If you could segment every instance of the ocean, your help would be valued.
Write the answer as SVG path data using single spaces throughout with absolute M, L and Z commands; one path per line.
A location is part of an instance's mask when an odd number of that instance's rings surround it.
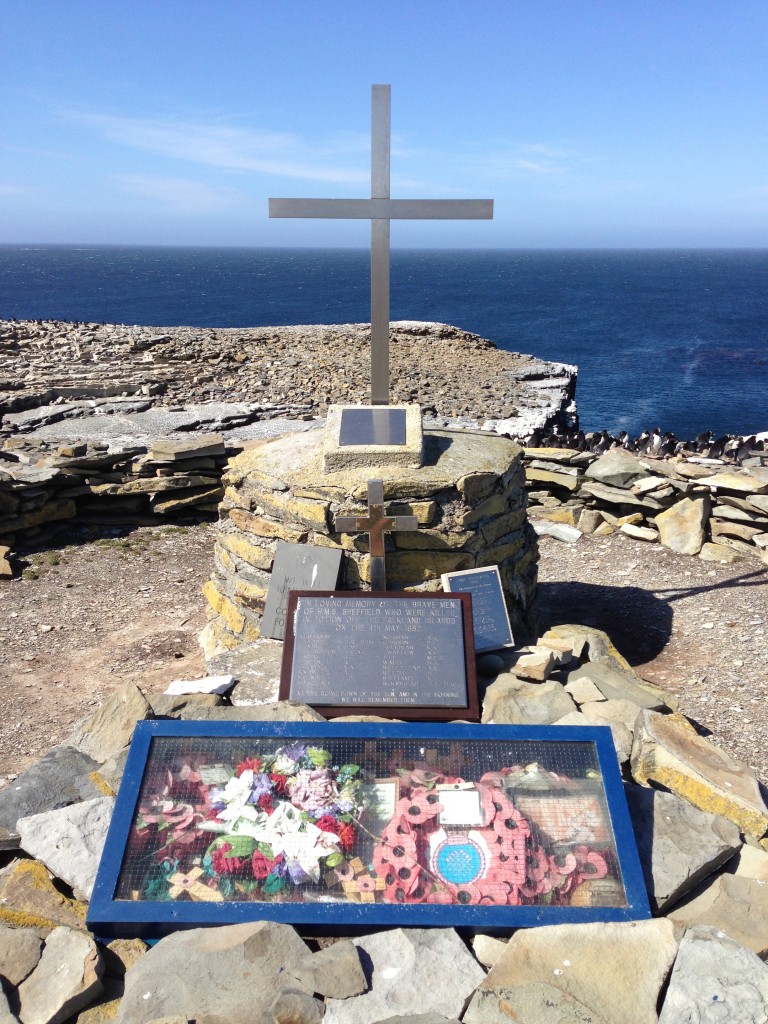
M 688 439 L 705 430 L 744 435 L 768 429 L 768 250 L 393 250 L 391 260 L 391 319 L 443 321 L 493 340 L 500 348 L 579 365 L 577 399 L 582 429 L 639 432 L 657 427 Z M 369 259 L 367 250 L 0 245 L 0 318 L 77 320 L 162 326 L 183 325 L 229 327 L 369 321 Z

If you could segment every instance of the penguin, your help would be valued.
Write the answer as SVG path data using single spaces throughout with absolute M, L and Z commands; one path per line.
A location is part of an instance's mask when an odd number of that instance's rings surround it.
M 713 442 L 706 453 L 707 457 L 713 459 L 719 459 L 722 457 L 728 438 L 727 436 L 722 436 Z

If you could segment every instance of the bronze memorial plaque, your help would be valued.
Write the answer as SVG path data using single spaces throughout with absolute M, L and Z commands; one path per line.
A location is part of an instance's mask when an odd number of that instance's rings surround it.
M 472 630 L 471 597 L 467 594 L 398 594 L 390 592 L 337 592 L 295 591 L 290 593 L 281 676 L 280 697 L 316 706 L 327 718 L 352 713 L 368 713 L 401 718 L 477 720 L 479 713 Z

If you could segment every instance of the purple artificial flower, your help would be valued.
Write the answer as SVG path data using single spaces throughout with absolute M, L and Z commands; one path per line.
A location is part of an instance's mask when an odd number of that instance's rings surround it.
M 271 792 L 273 787 L 273 783 L 268 774 L 262 774 L 254 776 L 250 795 L 247 800 L 248 804 L 256 805 L 261 797 L 266 794 Z
M 286 868 L 291 880 L 294 885 L 298 885 L 311 880 L 309 875 L 303 870 L 298 860 L 292 859 L 286 862 Z

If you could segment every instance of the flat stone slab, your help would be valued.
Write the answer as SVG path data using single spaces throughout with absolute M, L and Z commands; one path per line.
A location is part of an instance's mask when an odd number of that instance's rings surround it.
M 743 832 L 759 839 L 768 831 L 768 809 L 763 800 L 755 773 L 746 765 L 698 734 L 673 716 L 665 716 L 651 710 L 644 710 L 637 720 L 631 763 L 633 778 L 642 785 L 656 784 L 676 793 L 700 809 L 721 815 L 735 822 Z
M 768 966 L 755 954 L 746 949 L 715 928 L 704 926 L 694 926 L 686 930 L 680 945 L 659 1019 L 659 1024 L 681 1024 L 694 1020 L 706 1024 L 766 1024 L 768 1020 Z
M 700 810 L 674 794 L 627 784 L 625 791 L 649 898 L 657 911 L 675 902 L 732 857 L 741 847 L 740 828 L 726 818 Z
M 115 800 L 109 796 L 95 799 L 20 819 L 17 826 L 20 834 L 20 844 L 25 851 L 45 864 L 52 873 L 72 887 L 76 893 L 90 899 Z
M 127 683 L 113 694 L 90 716 L 78 723 L 67 741 L 67 745 L 74 747 L 94 759 L 97 763 L 102 764 L 129 744 L 136 722 L 152 717 L 152 708 L 137 686 L 132 683 Z
M 639 459 L 622 449 L 618 448 L 604 452 L 589 466 L 585 472 L 586 477 L 614 487 L 626 487 L 640 478 L 647 475 L 647 471 Z
M 36 930 L 32 928 L 11 928 L 0 924 L 0 976 L 12 985 L 17 986 L 31 973 L 39 961 L 41 954 L 41 940 Z
M 213 721 L 327 721 L 324 717 L 308 706 L 294 701 L 280 701 L 272 703 L 231 706 L 223 706 L 202 708 L 196 717 L 200 720 Z
M 350 942 L 341 942 L 313 955 L 292 927 L 274 922 L 258 922 L 177 932 L 159 941 L 125 975 L 125 992 L 116 1017 L 117 1024 L 144 1024 L 165 1017 L 181 1016 L 184 1020 L 257 1021 L 321 1021 L 323 1004 L 312 997 L 316 993 L 347 997 L 365 990 L 366 982 L 357 952 Z
M 566 715 L 577 710 L 576 705 L 560 683 L 551 680 L 543 683 L 526 682 L 509 673 L 503 673 L 488 688 L 484 698 L 482 719 L 483 723 L 539 725 L 553 724 Z
M 26 1024 L 60 1024 L 96 998 L 102 990 L 100 978 L 102 971 L 101 956 L 94 940 L 87 934 L 64 927 L 58 927 L 47 937 L 41 958 L 35 970 L 19 987 L 20 1019 Z
M 0 922 L 12 928 L 35 928 L 41 935 L 50 932 L 61 924 L 79 930 L 85 930 L 86 904 L 72 899 L 64 895 L 54 886 L 44 865 L 40 861 L 26 859 L 15 861 L 0 878 Z
M 282 642 L 267 638 L 260 638 L 255 641 L 242 644 L 233 650 L 222 652 L 207 661 L 207 670 L 212 673 L 224 673 L 233 675 L 237 683 L 229 696 L 234 705 L 250 705 L 276 702 L 278 697 L 283 646 Z
M 485 432 L 432 430 L 424 433 L 424 453 L 421 467 L 377 467 L 377 477 L 385 481 L 385 497 L 387 501 L 409 496 L 409 484 L 413 493 L 422 496 L 455 486 L 457 480 L 469 474 L 503 472 L 522 455 L 522 448 L 509 439 Z M 283 480 L 292 488 L 300 489 L 307 479 L 320 480 L 330 489 L 342 488 L 347 493 L 358 489 L 362 498 L 367 492 L 367 482 L 371 475 L 366 467 L 325 473 L 322 469 L 322 434 L 316 430 L 275 440 L 250 452 L 246 450 L 233 463 L 240 476 L 245 478 L 252 470 Z M 386 484 L 388 480 L 397 481 L 401 493 L 393 494 Z
M 105 795 L 97 780 L 92 776 L 98 767 L 98 763 L 85 754 L 67 745 L 60 745 L 51 749 L 37 762 L 0 792 L 0 827 L 16 835 L 16 822 L 20 818 Z
M 629 669 L 621 670 L 606 664 L 589 660 L 589 664 L 583 665 L 569 673 L 567 681 L 569 683 L 584 679 L 590 680 L 600 691 L 606 700 L 629 700 L 640 708 L 661 709 L 669 706 L 665 700 L 666 694 L 658 687 L 641 679 Z
M 669 920 L 685 927 L 696 925 L 708 925 L 724 933 L 736 942 L 764 958 L 768 955 L 768 885 L 760 880 L 724 873 L 683 904 L 673 908 L 668 915 Z
M 423 1013 L 435 1013 L 450 1018 L 459 1016 L 466 1001 L 485 975 L 454 929 L 396 929 L 354 939 L 354 943 L 360 950 L 370 985 L 368 992 L 349 1000 L 328 999 L 323 1024 L 375 1024 L 400 1012 L 408 1017 L 416 1007 Z
M 659 993 L 677 953 L 678 944 L 673 923 L 665 920 L 621 923 L 570 924 L 519 930 L 513 934 L 504 952 L 479 987 L 463 1017 L 465 1024 L 518 1021 L 522 1024 L 630 1024 L 658 1024 L 656 1009 Z

